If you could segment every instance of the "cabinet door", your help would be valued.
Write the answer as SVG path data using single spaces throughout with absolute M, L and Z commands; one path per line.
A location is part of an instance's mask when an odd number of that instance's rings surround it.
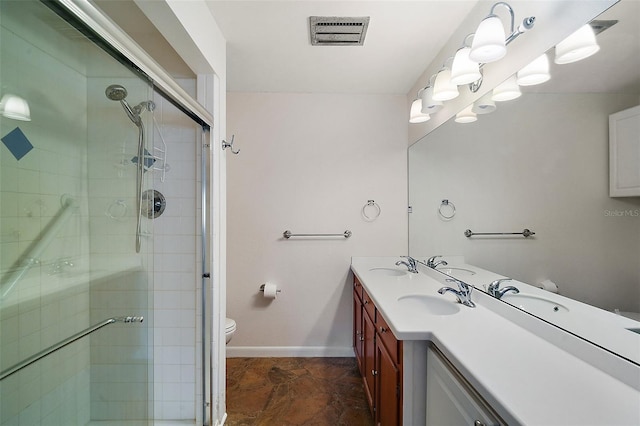
M 609 116 L 610 171 L 610 197 L 640 196 L 640 105 Z
M 502 424 L 489 406 L 477 397 L 475 391 L 468 384 L 463 382 L 458 372 L 452 371 L 442 358 L 430 348 L 427 354 L 427 379 L 426 426 L 459 425 L 498 425 Z
M 356 291 L 354 291 L 353 303 L 354 315 L 354 333 L 353 338 L 354 350 L 359 370 L 362 376 L 364 374 L 363 365 L 363 346 L 364 342 L 363 325 L 363 318 L 362 320 L 363 308 L 362 303 Z
M 398 426 L 400 423 L 400 372 L 390 354 L 379 339 L 376 343 L 376 369 L 377 373 L 376 378 L 376 425 L 383 426 Z
M 375 416 L 375 411 L 373 395 L 375 391 L 375 377 L 376 373 L 375 356 L 375 337 L 376 333 L 374 324 L 368 313 L 363 308 L 363 331 L 364 335 L 363 356 L 363 363 L 365 392 L 373 415 Z

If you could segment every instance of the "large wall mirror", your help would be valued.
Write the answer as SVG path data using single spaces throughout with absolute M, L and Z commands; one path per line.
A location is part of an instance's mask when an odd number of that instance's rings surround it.
M 559 296 L 599 308 L 604 314 L 614 316 L 616 312 L 640 312 L 640 197 L 613 198 L 609 196 L 609 115 L 640 104 L 640 1 L 622 0 L 596 19 L 617 22 L 597 35 L 600 52 L 579 62 L 562 65 L 553 64 L 554 49 L 549 50 L 551 81 L 535 86 L 521 87 L 523 95 L 515 100 L 497 103 L 496 112 L 478 116 L 477 122 L 462 124 L 449 120 L 409 148 L 409 196 L 412 209 L 409 222 L 409 253 L 420 260 L 433 255 L 463 255 L 466 263 L 536 287 L 547 279 L 559 285 Z M 640 365 L 640 325 L 608 331 L 598 316 L 565 317 L 555 322 L 553 316 L 544 319 Z M 536 233 L 533 237 L 513 236 L 466 237 L 463 232 L 468 229 L 478 232 L 519 232 L 526 228 Z M 447 220 L 437 212 L 444 199 L 456 205 L 455 215 Z

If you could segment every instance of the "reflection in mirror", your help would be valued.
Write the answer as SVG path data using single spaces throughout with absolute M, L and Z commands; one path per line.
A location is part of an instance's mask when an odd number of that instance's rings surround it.
M 600 16 L 597 20 L 618 20 L 616 24 L 597 35 L 600 51 L 583 61 L 562 65 L 554 64 L 555 49 L 548 52 L 551 80 L 539 85 L 521 87 L 523 95 L 516 100 L 496 103 L 495 113 L 478 115 L 478 120 L 469 124 L 460 124 L 450 120 L 412 146 L 409 151 L 410 254 L 419 259 L 438 254 L 463 255 L 465 262 L 455 266 L 462 269 L 481 268 L 477 275 L 457 278 L 471 282 L 480 290 L 486 290 L 492 278 L 509 277 L 534 289 L 532 297 L 511 297 L 513 304 L 527 310 L 527 305 L 545 307 L 540 298 L 552 300 L 559 306 L 568 306 L 574 300 L 600 309 L 591 309 L 591 327 L 582 316 L 579 327 L 574 327 L 575 317 L 567 321 L 555 320 L 562 314 L 571 315 L 572 311 L 558 308 L 556 317 L 544 318 L 640 365 L 640 336 L 626 329 L 621 333 L 592 333 L 594 323 L 602 324 L 600 314 L 616 319 L 614 312 L 640 312 L 640 197 L 609 197 L 609 115 L 640 104 L 640 1 L 623 0 Z M 470 229 L 476 232 L 519 232 L 526 228 L 536 233 L 532 236 L 465 236 L 463 231 Z M 444 199 L 456 205 L 456 216 L 444 221 L 437 210 Z M 560 296 L 537 289 L 545 280 L 558 284 Z M 626 354 L 617 344 L 620 339 L 629 339 Z M 615 334 L 616 342 L 607 341 L 603 334 Z

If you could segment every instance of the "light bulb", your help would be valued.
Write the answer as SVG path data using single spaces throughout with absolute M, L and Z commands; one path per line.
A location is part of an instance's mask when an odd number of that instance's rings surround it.
M 479 69 L 479 64 L 469 59 L 469 53 L 471 49 L 468 47 L 463 47 L 458 50 L 453 60 L 451 71 L 451 83 L 458 85 L 462 85 L 472 83 L 479 80 L 482 76 Z
M 476 115 L 472 110 L 473 104 L 468 106 L 458 113 L 457 113 L 455 118 L 455 122 L 463 124 L 465 124 L 477 121 L 477 117 Z
M 517 74 L 517 84 L 521 86 L 529 86 L 544 83 L 550 79 L 549 66 L 549 61 L 547 55 L 543 54 L 522 69 Z
M 438 111 L 443 108 L 443 102 L 439 101 L 433 99 L 433 88 L 434 87 L 430 86 L 423 90 L 421 97 L 422 103 L 422 107 L 421 111 L 425 114 L 430 114 L 434 113 Z
M 428 121 L 431 117 L 427 114 L 422 113 L 422 99 L 419 98 L 414 100 L 411 106 L 409 123 L 420 123 Z
M 477 114 L 488 114 L 496 110 L 496 105 L 492 98 L 492 92 L 488 92 L 479 99 L 473 104 L 472 111 Z
M 555 64 L 566 64 L 578 61 L 586 58 L 598 52 L 600 48 L 597 43 L 593 28 L 588 24 L 586 24 L 579 29 L 564 40 L 556 45 L 555 52 Z
M 480 63 L 487 63 L 496 61 L 504 57 L 506 54 L 505 33 L 503 24 L 499 17 L 495 15 L 490 15 L 482 21 L 475 32 L 469 57 L 473 61 Z
M 436 77 L 433 89 L 433 99 L 437 101 L 445 101 L 450 100 L 456 98 L 459 94 L 457 86 L 451 82 L 451 72 L 447 67 L 438 73 Z
M 506 80 L 495 88 L 493 89 L 492 100 L 497 101 L 507 101 L 515 99 L 521 96 L 521 92 L 517 83 L 516 76 L 517 75 L 513 75 Z

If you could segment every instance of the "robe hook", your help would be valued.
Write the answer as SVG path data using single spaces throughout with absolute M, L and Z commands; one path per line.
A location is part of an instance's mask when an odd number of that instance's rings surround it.
M 234 150 L 233 147 L 234 139 L 235 135 L 232 135 L 231 142 L 229 143 L 224 140 L 222 140 L 222 149 L 230 148 L 232 153 L 236 155 L 240 153 L 240 149 Z

